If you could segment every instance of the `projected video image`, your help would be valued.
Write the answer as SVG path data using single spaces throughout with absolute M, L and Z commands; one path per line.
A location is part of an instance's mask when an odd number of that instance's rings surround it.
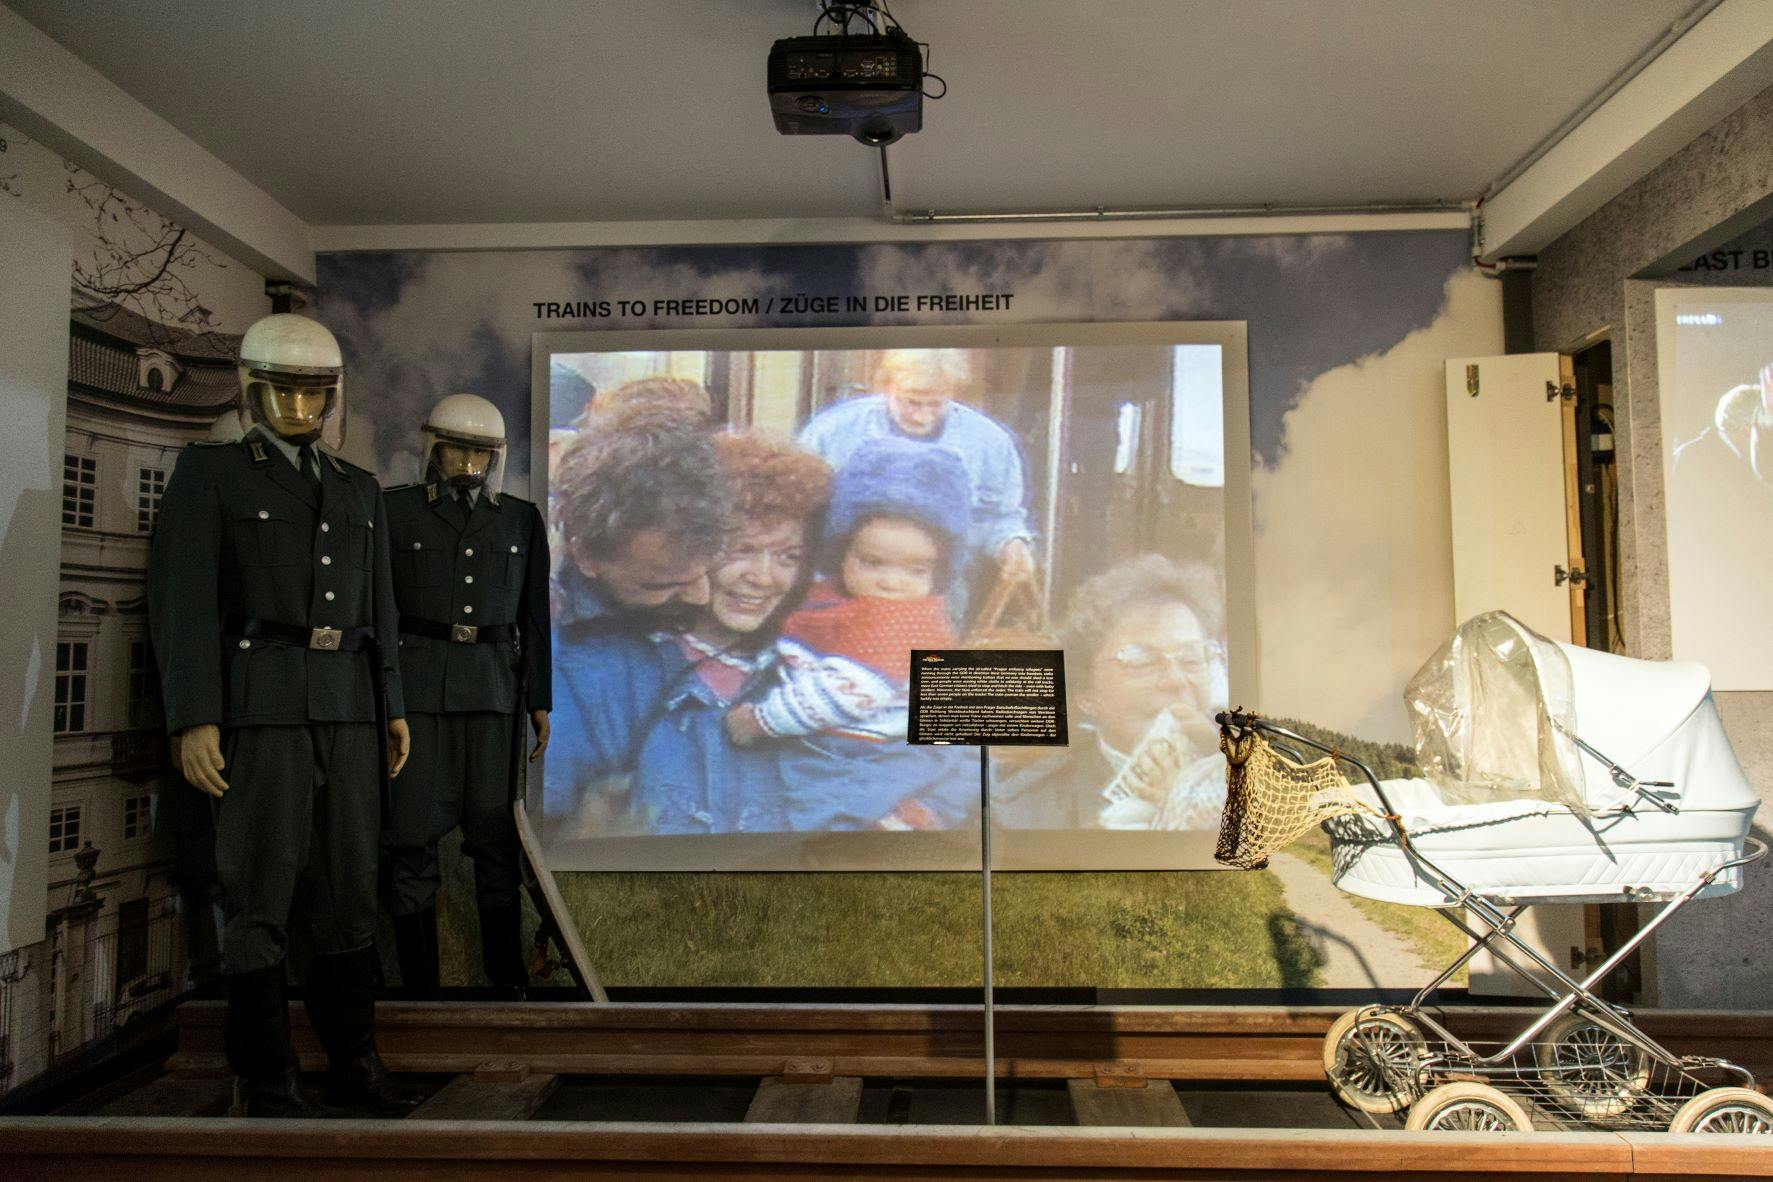
M 555 712 L 545 774 L 544 823 L 551 847 L 610 838 L 955 831 L 979 823 L 978 752 L 905 744 L 909 650 L 938 647 L 1065 648 L 1072 744 L 995 753 L 993 823 L 1008 830 L 1214 830 L 1223 804 L 1224 772 L 1210 713 L 1226 700 L 1224 350 L 1217 344 L 1022 348 L 554 353 L 549 369 L 548 512 L 554 543 Z
M 1694 289 L 1658 291 L 1658 336 L 1669 550 L 1669 579 L 1673 657 L 1705 662 L 1718 689 L 1773 690 L 1773 638 L 1756 624 L 1773 605 L 1773 561 L 1764 540 L 1773 536 L 1773 295 L 1763 290 Z

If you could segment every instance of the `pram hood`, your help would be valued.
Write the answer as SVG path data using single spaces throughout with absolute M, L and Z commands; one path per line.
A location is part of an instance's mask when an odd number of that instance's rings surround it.
M 1423 772 L 1447 805 L 1530 799 L 1559 803 L 1584 816 L 1624 804 L 1631 793 L 1614 782 L 1606 763 L 1584 753 L 1575 736 L 1641 778 L 1675 780 L 1678 795 L 1701 782 L 1731 798 L 1751 792 L 1709 701 L 1710 675 L 1697 663 L 1644 661 L 1560 644 L 1536 633 L 1505 612 L 1496 611 L 1471 618 L 1429 659 L 1406 687 L 1405 699 Z

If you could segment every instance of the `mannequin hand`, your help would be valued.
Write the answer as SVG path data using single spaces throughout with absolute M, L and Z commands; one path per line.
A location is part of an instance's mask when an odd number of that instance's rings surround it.
M 757 720 L 754 708 L 748 705 L 741 705 L 728 712 L 724 721 L 728 736 L 735 745 L 742 747 L 749 747 L 766 738 L 767 734 Z
M 214 798 L 221 798 L 229 786 L 221 774 L 224 762 L 219 743 L 219 727 L 214 724 L 198 724 L 178 732 L 175 753 L 184 776 L 190 784 Z
M 405 764 L 410 753 L 410 732 L 405 718 L 390 719 L 387 729 L 388 759 L 390 777 L 398 776 Z
M 537 709 L 530 711 L 530 720 L 536 736 L 536 743 L 528 758 L 532 763 L 538 760 L 543 754 L 548 746 L 550 730 L 549 711 Z
M 1035 573 L 1035 562 L 1032 550 L 1028 542 L 1021 538 L 1012 538 L 1001 547 L 997 556 L 1000 567 L 1000 577 L 1013 581 L 1020 581 L 1032 579 Z

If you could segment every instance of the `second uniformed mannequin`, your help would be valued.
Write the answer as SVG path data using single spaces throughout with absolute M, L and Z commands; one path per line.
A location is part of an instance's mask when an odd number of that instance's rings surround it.
M 306 911 L 315 949 L 303 999 L 328 1059 L 327 1090 L 338 1104 L 390 1115 L 404 1112 L 421 1098 L 386 1073 L 375 1045 L 374 885 L 386 774 L 398 773 L 409 748 L 394 650 L 395 613 L 381 491 L 372 475 L 318 448 L 324 434 L 340 431 L 343 368 L 337 342 L 324 327 L 301 316 L 279 313 L 252 324 L 241 343 L 239 371 L 244 438 L 191 444 L 181 453 L 164 493 L 147 570 L 152 638 L 162 678 L 167 726 L 186 780 L 213 799 L 216 864 L 224 911 L 222 959 L 227 981 L 226 1053 L 238 1079 L 236 1112 L 248 1116 L 322 1116 L 304 1091 L 291 1044 L 285 988 L 286 929 L 294 907 Z
M 511 807 L 525 720 L 536 729 L 535 760 L 546 745 L 551 704 L 548 543 L 542 517 L 534 504 L 501 492 L 506 438 L 501 414 L 489 401 L 470 394 L 455 394 L 440 401 L 424 423 L 423 482 L 390 490 L 387 496 L 395 591 L 400 611 L 402 678 L 414 741 L 414 757 L 396 789 L 394 810 L 385 841 L 384 896 L 394 920 L 402 982 L 418 996 L 435 995 L 439 976 L 435 900 L 440 883 L 437 843 L 457 825 L 463 830 L 463 850 L 473 860 L 484 972 L 502 997 L 523 998 L 529 979 L 522 949 L 518 841 Z

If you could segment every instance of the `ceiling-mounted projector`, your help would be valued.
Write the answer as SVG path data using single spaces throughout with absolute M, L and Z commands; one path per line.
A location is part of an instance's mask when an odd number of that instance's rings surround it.
M 921 129 L 924 67 L 921 47 L 896 26 L 883 34 L 802 36 L 775 41 L 768 59 L 768 89 L 776 129 L 783 135 L 845 134 L 871 146 L 883 146 Z

